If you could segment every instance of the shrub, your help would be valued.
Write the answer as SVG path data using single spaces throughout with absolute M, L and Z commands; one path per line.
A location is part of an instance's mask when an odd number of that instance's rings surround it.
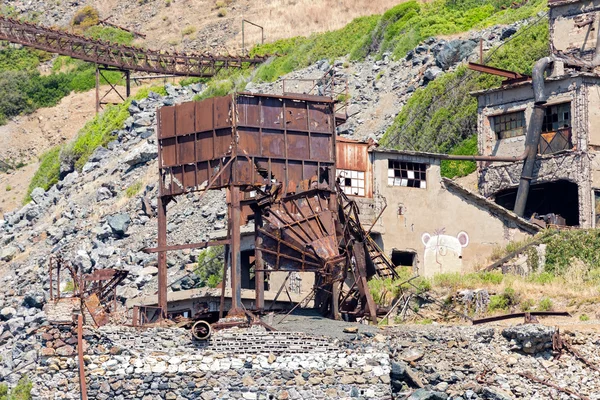
M 195 27 L 190 25 L 190 26 L 185 27 L 182 31 L 182 34 L 183 36 L 187 36 L 192 34 L 197 31 Z
M 8 185 L 6 185 L 5 189 L 8 193 L 9 192 L 12 190 L 12 187 L 9 183 Z
M 581 322 L 589 321 L 590 317 L 588 315 L 584 314 L 581 314 L 579 318 Z
M 224 264 L 224 246 L 216 246 L 214 247 L 210 247 L 204 250 L 198 255 L 198 259 L 196 273 L 201 279 L 201 286 L 216 287 L 221 280 L 222 280 Z
M 99 23 L 99 13 L 97 9 L 93 7 L 88 5 L 78 10 L 75 14 L 71 22 L 71 26 L 77 26 L 84 29 L 90 27 Z
M 129 45 L 133 44 L 134 36 L 132 33 L 122 30 L 118 28 L 107 26 L 101 26 L 97 25 L 89 28 L 85 32 L 85 36 L 95 39 L 97 39 L 113 43 L 116 43 L 124 45 Z
M 45 191 L 58 182 L 60 171 L 60 153 L 61 149 L 59 145 L 42 154 L 40 158 L 40 164 L 31 181 L 28 188 L 24 203 L 28 203 L 31 199 L 30 194 L 37 187 L 42 187 Z
M 529 299 L 525 300 L 520 303 L 520 308 L 522 312 L 526 312 L 531 310 L 533 308 L 534 304 L 533 300 Z
M 539 301 L 538 308 L 541 311 L 551 311 L 553 308 L 553 303 L 551 299 L 547 297 L 544 297 Z
M 130 198 L 136 195 L 141 190 L 142 186 L 142 182 L 141 181 L 137 181 L 133 183 L 133 184 L 126 188 L 125 193 L 126 197 Z
M 493 295 L 491 296 L 490 297 L 490 302 L 488 306 L 489 311 L 506 310 L 508 307 L 508 303 L 506 299 L 503 295 Z
M 227 9 L 223 7 L 222 7 L 218 9 L 217 16 L 220 17 L 225 17 L 227 14 Z
M 11 391 L 9 398 L 11 400 L 31 400 L 32 398 L 31 391 L 33 386 L 30 380 L 26 376 L 22 376 L 15 387 Z
M 441 160 L 441 175 L 444 177 L 451 178 L 460 177 L 468 175 L 476 170 L 476 163 L 471 161 L 459 161 Z M 450 153 L 453 155 L 474 155 L 478 154 L 477 135 L 473 135 L 466 139 L 455 147 Z

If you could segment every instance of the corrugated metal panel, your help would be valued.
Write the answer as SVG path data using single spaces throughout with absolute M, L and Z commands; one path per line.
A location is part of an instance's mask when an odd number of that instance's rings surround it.
M 314 97 L 297 99 L 286 96 L 253 95 L 241 94 L 234 96 L 228 96 L 181 104 L 173 107 L 164 107 L 159 110 L 158 138 L 162 195 L 175 195 L 203 189 L 210 179 L 218 173 L 229 160 L 237 154 L 237 158 L 219 177 L 213 187 L 224 187 L 232 183 L 242 186 L 261 185 L 272 182 L 295 183 L 324 175 L 322 171 L 328 171 L 327 177 L 332 190 L 335 170 L 335 125 L 331 99 Z

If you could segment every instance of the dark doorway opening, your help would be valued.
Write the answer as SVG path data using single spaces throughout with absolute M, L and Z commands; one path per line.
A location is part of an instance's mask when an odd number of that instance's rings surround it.
M 254 268 L 255 252 L 252 248 L 252 250 L 245 250 L 241 252 L 241 289 L 250 289 L 255 290 L 255 277 Z M 268 276 L 265 277 L 264 289 L 269 290 Z
M 526 206 L 524 217 L 528 220 L 535 212 L 540 216 L 550 214 L 557 214 L 564 218 L 567 226 L 575 226 L 579 225 L 579 209 L 578 188 L 577 184 L 567 181 L 562 180 L 554 182 L 532 185 L 531 187 Z M 496 203 L 509 210 L 513 210 L 516 198 L 517 188 L 499 192 L 496 196 Z
M 392 263 L 396 266 L 414 266 L 416 259 L 416 252 L 412 251 L 408 251 L 392 250 L 392 254 L 391 259 Z

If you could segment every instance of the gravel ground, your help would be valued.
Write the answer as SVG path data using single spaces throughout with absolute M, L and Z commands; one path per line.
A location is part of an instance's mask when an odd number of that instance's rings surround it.
M 317 310 L 311 310 L 307 309 L 295 311 L 281 322 L 285 315 L 273 315 L 271 324 L 269 316 L 264 317 L 263 320 L 278 330 L 285 331 L 303 332 L 312 335 L 326 336 L 339 339 L 350 339 L 357 335 L 354 333 L 344 333 L 343 330 L 349 327 L 357 327 L 360 332 L 365 333 L 367 332 L 375 334 L 381 332 L 379 328 L 375 326 L 360 324 L 352 322 L 337 321 L 322 317 Z

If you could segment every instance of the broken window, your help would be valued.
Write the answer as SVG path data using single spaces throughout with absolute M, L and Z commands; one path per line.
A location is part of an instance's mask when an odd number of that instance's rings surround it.
M 402 251 L 394 249 L 392 252 L 391 259 L 392 263 L 396 266 L 414 266 L 416 259 L 416 252 L 412 251 Z
M 550 154 L 573 148 L 571 134 L 571 123 L 570 102 L 546 107 L 542 127 L 542 132 L 538 149 L 540 154 Z
M 525 115 L 524 111 L 518 111 L 491 117 L 493 129 L 496 134 L 498 139 L 503 139 L 525 135 L 526 131 Z
M 396 186 L 420 188 L 426 188 L 426 174 L 427 164 L 408 162 L 404 162 L 397 160 L 388 160 L 388 186 Z
M 570 128 L 571 124 L 570 103 L 565 103 L 546 107 L 543 122 L 542 128 L 542 132 L 553 132 L 565 128 Z
M 365 196 L 365 173 L 362 171 L 356 171 L 350 170 L 338 169 L 337 172 L 339 177 L 340 185 L 344 193 L 348 195 L 359 196 Z

